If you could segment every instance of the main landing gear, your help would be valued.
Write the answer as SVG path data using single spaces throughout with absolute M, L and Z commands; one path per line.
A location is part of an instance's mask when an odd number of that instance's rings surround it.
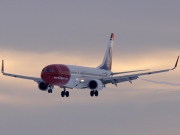
M 64 97 L 64 96 L 69 97 L 69 92 L 68 90 L 67 92 L 65 87 L 64 89 L 61 93 L 61 96 Z
M 93 90 L 91 92 L 90 90 L 90 95 L 92 98 L 95 94 L 96 98 L 98 95 L 98 91 L 97 90 Z

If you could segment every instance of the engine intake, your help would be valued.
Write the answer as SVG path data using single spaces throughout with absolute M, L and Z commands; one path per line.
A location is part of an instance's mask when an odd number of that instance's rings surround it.
M 41 81 L 38 85 L 39 89 L 43 91 L 46 91 L 48 88 L 49 84 L 42 82 Z
M 89 88 L 92 89 L 96 89 L 98 85 L 96 81 L 94 80 L 93 80 L 89 82 Z
M 103 89 L 103 84 L 100 80 L 94 79 L 96 80 L 91 80 L 88 85 L 88 87 L 92 90 L 99 90 Z

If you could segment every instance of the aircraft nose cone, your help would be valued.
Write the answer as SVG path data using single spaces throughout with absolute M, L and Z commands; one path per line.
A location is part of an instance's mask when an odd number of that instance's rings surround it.
M 46 81 L 46 74 L 43 70 L 41 73 L 41 78 L 45 83 Z
M 42 80 L 46 83 L 48 83 L 54 85 L 62 86 L 67 84 L 69 82 L 70 78 L 71 74 L 70 76 L 70 71 L 68 67 L 64 65 L 50 65 L 48 66 L 47 66 L 42 70 L 41 75 Z
M 47 83 L 56 85 L 58 82 L 59 81 L 55 78 L 59 77 L 59 72 L 57 68 L 55 66 L 51 65 L 49 66 L 48 66 L 44 68 L 43 69 L 41 73 L 41 77 L 44 82 Z

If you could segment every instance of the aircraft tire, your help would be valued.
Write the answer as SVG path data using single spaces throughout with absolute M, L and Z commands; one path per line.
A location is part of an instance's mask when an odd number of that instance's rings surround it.
M 90 96 L 93 97 L 94 95 L 94 91 L 90 91 Z
M 52 93 L 52 89 L 50 89 L 49 88 L 48 93 Z
M 65 92 L 63 90 L 61 93 L 62 98 L 63 97 L 65 96 Z
M 69 91 L 66 91 L 65 93 L 66 97 L 69 97 Z
M 94 93 L 96 97 L 98 96 L 98 92 L 97 89 Z

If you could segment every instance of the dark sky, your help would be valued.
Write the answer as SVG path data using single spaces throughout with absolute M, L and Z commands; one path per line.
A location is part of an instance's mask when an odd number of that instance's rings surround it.
M 66 1 L 68 0 L 60 1 L 55 0 L 53 1 L 33 1 L 1 1 L 0 8 L 1 25 L 0 26 L 1 31 L 0 34 L 0 45 L 5 49 L 9 49 L 34 52 L 51 52 L 55 51 L 62 52 L 76 52 L 90 49 L 92 52 L 95 48 L 98 51 L 105 46 L 108 40 L 110 33 L 115 32 L 116 49 L 120 50 L 135 51 L 141 52 L 145 50 L 146 52 L 155 50 L 168 49 L 179 49 L 180 36 L 180 29 L 179 24 L 180 20 L 179 13 L 179 7 L 180 1 L 176 0 L 171 1 L 167 0 L 145 1 L 140 0 L 134 1 L 117 0 L 111 1 L 84 1 L 80 0 L 76 1 Z

